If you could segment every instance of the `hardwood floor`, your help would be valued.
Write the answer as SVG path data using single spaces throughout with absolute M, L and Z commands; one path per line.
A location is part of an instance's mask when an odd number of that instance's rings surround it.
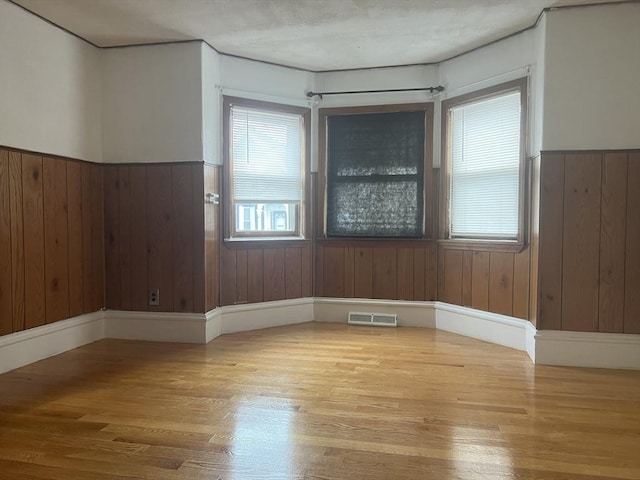
M 341 324 L 310 323 L 223 336 L 206 345 L 193 345 L 103 340 L 0 376 L 0 479 L 194 479 L 464 479 L 640 479 L 640 372 L 536 366 L 521 352 L 430 329 L 349 327 Z

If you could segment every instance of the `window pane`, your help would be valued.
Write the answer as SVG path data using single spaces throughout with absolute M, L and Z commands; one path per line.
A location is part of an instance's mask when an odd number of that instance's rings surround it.
M 327 222 L 327 236 L 395 237 L 420 237 L 423 233 L 423 197 L 425 149 L 425 111 L 339 115 L 328 117 Z
M 418 174 L 424 159 L 424 111 L 416 112 L 400 112 L 373 114 L 341 115 L 329 118 L 329 167 L 332 174 L 338 176 L 389 175 L 413 175 Z
M 296 228 L 296 218 L 297 204 L 269 203 L 236 203 L 236 231 L 239 232 L 294 232 Z
M 282 111 L 274 104 L 225 97 L 225 111 L 228 116 L 228 148 L 225 159 L 229 166 L 228 175 L 228 200 L 232 206 L 228 236 L 258 236 L 269 237 L 281 234 L 285 236 L 301 235 L 301 218 L 305 167 L 305 110 L 282 105 Z
M 300 115 L 257 110 L 233 106 L 231 110 L 232 119 L 231 123 L 234 200 L 253 200 L 292 202 L 300 202 L 302 195 L 303 120 Z
M 519 206 L 521 109 L 520 92 L 516 91 L 451 108 L 449 114 L 450 141 L 449 148 L 451 181 L 450 188 L 450 235 L 454 238 L 482 238 L 517 239 Z
M 420 237 L 422 233 L 421 221 L 422 211 L 421 190 L 417 181 L 382 181 L 357 181 L 331 184 L 330 188 L 327 218 L 328 216 L 327 235 L 332 236 Z

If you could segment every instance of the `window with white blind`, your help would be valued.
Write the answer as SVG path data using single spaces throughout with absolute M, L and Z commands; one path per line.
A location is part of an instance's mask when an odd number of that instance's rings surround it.
M 447 232 L 450 239 L 521 241 L 523 228 L 522 209 L 523 198 L 522 191 L 524 168 L 524 131 L 526 94 L 523 80 L 505 84 L 488 91 L 480 92 L 444 102 L 447 134 L 446 156 L 449 177 L 448 193 Z
M 304 192 L 306 120 L 307 109 L 241 99 L 225 97 L 226 133 L 226 147 L 228 219 L 227 238 L 242 237 L 300 237 L 302 233 L 302 219 Z

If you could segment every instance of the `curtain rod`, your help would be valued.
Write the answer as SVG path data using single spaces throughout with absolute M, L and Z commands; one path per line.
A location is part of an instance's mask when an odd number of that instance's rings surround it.
M 377 93 L 398 92 L 421 91 L 429 91 L 430 93 L 443 91 L 445 88 L 441 85 L 434 87 L 404 88 L 400 89 L 388 89 L 376 90 L 354 91 L 347 91 L 325 92 L 316 92 L 310 91 L 306 93 L 306 96 L 310 98 L 317 96 L 321 99 L 326 95 L 334 95 L 357 94 Z

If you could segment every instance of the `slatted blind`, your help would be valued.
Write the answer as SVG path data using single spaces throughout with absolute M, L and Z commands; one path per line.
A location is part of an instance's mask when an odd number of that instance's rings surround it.
M 300 203 L 302 192 L 303 119 L 300 115 L 251 109 L 237 106 L 232 106 L 231 111 L 233 182 L 234 200 L 239 202 L 280 203 Z
M 449 116 L 450 142 L 449 148 L 451 167 L 450 202 L 450 234 L 452 238 L 516 239 L 518 234 L 518 214 L 519 208 L 521 111 L 520 90 L 450 108 Z

